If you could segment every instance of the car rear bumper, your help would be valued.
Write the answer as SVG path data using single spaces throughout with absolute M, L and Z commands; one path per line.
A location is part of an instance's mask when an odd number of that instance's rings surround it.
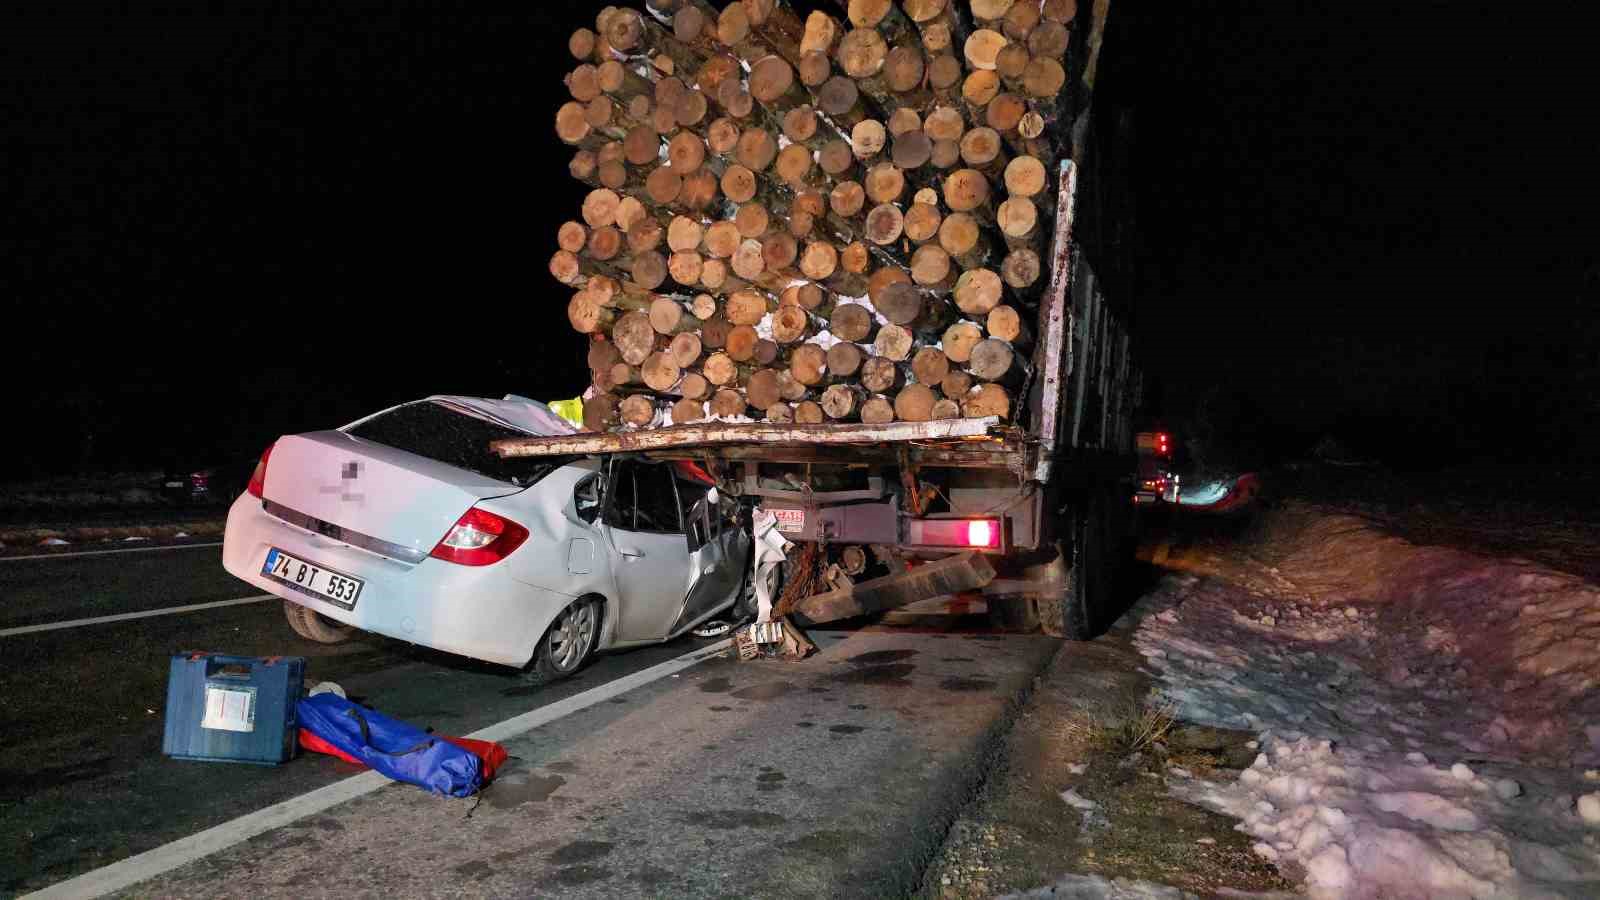
M 393 638 L 489 662 L 518 666 L 528 663 L 543 628 L 572 598 L 514 580 L 503 565 L 464 566 L 429 558 L 415 565 L 399 562 L 311 532 L 267 514 L 258 498 L 244 493 L 230 507 L 224 539 L 223 560 L 226 571 L 268 593 L 312 609 L 328 618 Z M 298 591 L 261 574 L 266 557 L 272 547 L 364 582 L 353 609 L 346 609 Z

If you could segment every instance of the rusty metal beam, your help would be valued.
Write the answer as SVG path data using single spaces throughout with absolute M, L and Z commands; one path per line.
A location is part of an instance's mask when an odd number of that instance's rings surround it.
M 814 625 L 898 607 L 930 597 L 978 589 L 993 581 L 996 573 L 989 561 L 980 553 L 970 551 L 896 573 L 808 597 L 797 603 L 791 614 L 799 625 Z
M 764 423 L 701 423 L 617 433 L 586 433 L 554 437 L 511 438 L 491 442 L 491 449 L 503 458 L 541 456 L 582 455 L 724 445 L 863 445 L 912 441 L 972 441 L 987 448 L 997 443 L 988 437 L 990 429 L 1000 424 L 997 416 L 978 419 L 953 419 L 922 422 L 897 422 L 879 425 L 861 424 L 804 425 Z

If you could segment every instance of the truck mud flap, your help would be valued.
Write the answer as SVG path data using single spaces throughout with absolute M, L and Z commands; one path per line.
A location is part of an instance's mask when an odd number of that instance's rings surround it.
M 979 589 L 991 582 L 996 574 L 990 562 L 979 552 L 966 552 L 893 574 L 813 595 L 796 603 L 790 615 L 798 625 L 816 625 L 895 608 L 930 597 Z

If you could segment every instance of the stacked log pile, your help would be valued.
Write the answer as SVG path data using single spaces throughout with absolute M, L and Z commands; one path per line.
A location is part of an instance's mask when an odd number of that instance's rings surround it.
M 803 16 L 784 0 L 737 0 L 720 9 L 705 0 L 649 0 L 646 11 L 608 6 L 569 39 L 575 66 L 565 78 L 572 99 L 556 111 L 556 134 L 574 149 L 569 172 L 592 187 L 577 218 L 561 226 L 548 270 L 573 291 L 567 308 L 571 326 L 590 337 L 585 422 L 589 430 L 741 417 L 779 422 L 867 422 L 1020 415 L 1054 216 L 1054 168 L 1065 127 L 1066 58 L 1077 9 L 1074 0 L 847 0 Z

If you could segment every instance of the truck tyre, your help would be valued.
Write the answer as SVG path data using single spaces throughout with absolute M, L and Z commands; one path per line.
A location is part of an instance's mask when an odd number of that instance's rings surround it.
M 574 601 L 557 616 L 539 642 L 534 654 L 534 660 L 524 671 L 524 680 L 536 684 L 548 683 L 571 676 L 579 670 L 594 652 L 602 622 L 602 606 L 595 597 L 585 597 Z
M 337 644 L 349 640 L 356 630 L 354 627 L 323 616 L 314 610 L 285 599 L 284 608 L 286 619 L 297 635 L 313 642 L 325 644 Z
M 1090 493 L 1080 502 L 1072 505 L 1067 512 L 1067 537 L 1059 543 L 1057 557 L 1047 564 L 1028 568 L 1027 580 L 1053 582 L 1057 587 L 1039 593 L 1036 600 L 1041 627 L 1047 634 L 1072 640 L 1089 640 L 1098 633 L 1108 606 L 1111 575 L 1108 565 L 1107 540 L 1108 513 L 1102 493 Z

